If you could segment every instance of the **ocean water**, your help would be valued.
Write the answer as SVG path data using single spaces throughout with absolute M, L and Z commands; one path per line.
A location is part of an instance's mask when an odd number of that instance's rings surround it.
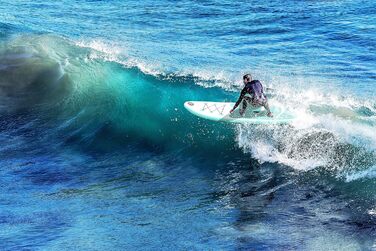
M 18 1 L 0 0 L 0 250 L 376 250 L 376 107 L 376 4 L 372 1 L 231 1 L 225 0 L 203 1 L 149 1 Z M 284 105 L 299 118 L 292 124 L 283 126 L 259 126 L 223 124 L 199 119 L 186 111 L 182 104 L 188 100 L 228 101 L 237 99 L 243 73 L 250 73 L 271 89 L 270 105 Z

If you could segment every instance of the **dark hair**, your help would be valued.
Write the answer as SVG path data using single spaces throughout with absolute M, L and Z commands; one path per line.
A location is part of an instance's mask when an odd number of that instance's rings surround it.
M 251 74 L 246 74 L 243 76 L 243 80 L 247 79 L 245 80 L 250 81 L 252 80 L 252 78 Z

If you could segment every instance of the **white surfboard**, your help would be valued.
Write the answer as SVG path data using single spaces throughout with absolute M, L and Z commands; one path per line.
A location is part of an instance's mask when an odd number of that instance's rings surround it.
M 198 101 L 188 101 L 184 103 L 184 107 L 190 112 L 199 117 L 215 121 L 222 121 L 232 123 L 238 123 L 261 124 L 286 124 L 291 122 L 296 118 L 282 106 L 278 106 L 271 104 L 270 107 L 272 114 L 273 112 L 273 117 L 268 117 L 266 110 L 262 107 L 258 108 L 248 107 L 244 115 L 242 117 L 239 113 L 239 107 L 230 115 L 230 111 L 236 103 L 230 102 L 220 102 Z

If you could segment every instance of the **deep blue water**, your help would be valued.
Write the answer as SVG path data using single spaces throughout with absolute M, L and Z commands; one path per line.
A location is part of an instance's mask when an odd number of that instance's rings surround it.
M 76 1 L 66 0 L 58 2 L 0 0 L 0 250 L 371 250 L 376 248 L 376 132 L 376 55 L 376 4 L 371 1 L 191 1 Z M 223 101 L 236 100 L 243 73 L 249 73 L 271 88 L 270 105 L 284 105 L 300 119 L 288 126 L 259 126 L 222 124 L 199 119 L 186 111 L 182 104 L 188 100 L 204 100 Z

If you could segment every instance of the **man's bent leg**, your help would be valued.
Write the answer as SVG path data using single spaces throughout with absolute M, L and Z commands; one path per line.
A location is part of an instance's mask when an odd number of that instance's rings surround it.
M 263 106 L 267 111 L 267 116 L 272 117 L 273 116 L 270 110 L 269 105 L 267 100 L 265 100 L 262 105 L 263 105 Z
M 245 97 L 242 102 L 242 107 L 239 111 L 240 115 L 243 116 L 246 110 L 247 106 L 247 101 Z

